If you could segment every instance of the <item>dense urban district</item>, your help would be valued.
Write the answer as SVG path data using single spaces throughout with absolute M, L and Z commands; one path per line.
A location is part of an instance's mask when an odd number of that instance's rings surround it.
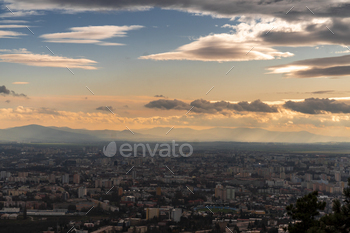
M 293 206 L 288 206 L 308 194 L 324 204 L 315 215 L 315 219 L 319 219 L 333 211 L 333 201 L 337 199 L 343 201 L 343 192 L 348 187 L 347 180 L 350 175 L 350 158 L 348 154 L 335 153 L 275 152 L 241 150 L 233 149 L 200 150 L 196 149 L 190 157 L 162 157 L 157 153 L 153 156 L 147 154 L 143 156 L 140 150 L 136 156 L 125 157 L 118 155 L 107 158 L 103 153 L 103 147 L 87 145 L 21 144 L 0 144 L 0 232 L 33 233 L 41 232 L 48 233 L 104 233 L 127 232 L 133 233 L 160 232 L 219 232 L 234 233 L 243 232 L 258 233 L 262 232 L 275 233 L 285 232 L 291 224 L 300 222 L 300 218 L 290 213 Z

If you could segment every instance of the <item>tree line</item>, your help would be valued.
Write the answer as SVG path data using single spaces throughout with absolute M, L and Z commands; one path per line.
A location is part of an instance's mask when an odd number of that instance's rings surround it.
M 320 201 L 318 199 L 318 193 L 319 192 L 315 191 L 306 195 L 301 198 L 297 199 L 296 204 L 291 204 L 286 207 L 287 213 L 293 221 L 293 223 L 290 223 L 286 229 L 290 233 L 350 233 L 350 178 L 348 178 L 348 187 L 344 188 L 343 193 L 343 200 L 341 201 L 337 199 L 333 200 L 332 207 L 332 213 L 320 217 L 320 211 L 324 210 L 326 206 L 326 202 Z

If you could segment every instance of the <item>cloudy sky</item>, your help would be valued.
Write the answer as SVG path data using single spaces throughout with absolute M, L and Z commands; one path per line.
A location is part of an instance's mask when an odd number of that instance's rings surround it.
M 47 126 L 65 126 L 74 128 L 122 130 L 128 127 L 133 130 L 156 127 L 187 127 L 198 129 L 217 127 L 246 127 L 282 131 L 306 131 L 325 135 L 350 137 L 350 41 L 350 4 L 344 0 L 311 1 L 273 0 L 167 0 L 131 0 L 127 1 L 93 0 L 0 0 L 0 129 L 30 124 L 39 124 Z

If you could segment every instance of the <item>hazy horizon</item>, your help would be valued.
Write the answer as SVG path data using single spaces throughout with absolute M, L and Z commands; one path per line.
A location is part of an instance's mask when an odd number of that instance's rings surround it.
M 350 142 L 350 139 L 345 137 L 335 137 L 323 135 L 312 134 L 306 131 L 290 132 L 285 132 L 271 131 L 255 128 L 218 128 L 220 127 L 199 130 L 188 128 L 178 128 L 168 136 L 171 130 L 166 127 L 158 127 L 145 129 L 133 130 L 126 129 L 120 130 L 109 130 L 111 129 L 101 130 L 73 129 L 66 127 L 48 127 L 37 125 L 28 125 L 24 126 L 5 129 L 0 129 L 0 142 L 34 143 L 89 143 L 87 142 L 95 143 L 111 141 L 126 141 L 143 142 L 148 141 L 153 142 L 176 141 L 199 142 L 231 142 L 286 143 L 317 143 Z

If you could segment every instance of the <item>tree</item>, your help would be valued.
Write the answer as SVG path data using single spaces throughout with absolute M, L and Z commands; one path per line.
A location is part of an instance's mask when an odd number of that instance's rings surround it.
M 23 219 L 26 220 L 27 218 L 27 213 L 26 202 L 23 209 Z
M 273 227 L 269 229 L 268 232 L 269 233 L 278 233 L 278 229 L 274 227 Z
M 291 218 L 297 222 L 293 224 L 291 223 L 289 224 L 288 229 L 289 233 L 302 233 L 311 232 L 315 229 L 320 227 L 320 221 L 315 218 L 319 215 L 319 210 L 324 210 L 326 203 L 324 202 L 319 202 L 317 198 L 319 192 L 315 191 L 308 194 L 301 198 L 298 198 L 296 204 L 291 204 L 286 207 L 287 213 Z
M 76 205 L 69 205 L 68 208 L 69 211 L 76 211 Z
M 236 233 L 240 233 L 239 227 L 237 225 L 233 225 L 234 232 Z
M 337 199 L 333 201 L 333 208 L 332 206 L 333 213 L 325 216 L 320 219 L 322 230 L 325 232 L 344 233 L 349 233 L 350 231 L 350 178 L 348 178 L 348 187 L 344 189 L 343 194 L 344 198 L 344 202 L 343 204 Z
M 221 231 L 220 226 L 217 222 L 215 225 L 215 231 L 213 232 L 220 232 Z

